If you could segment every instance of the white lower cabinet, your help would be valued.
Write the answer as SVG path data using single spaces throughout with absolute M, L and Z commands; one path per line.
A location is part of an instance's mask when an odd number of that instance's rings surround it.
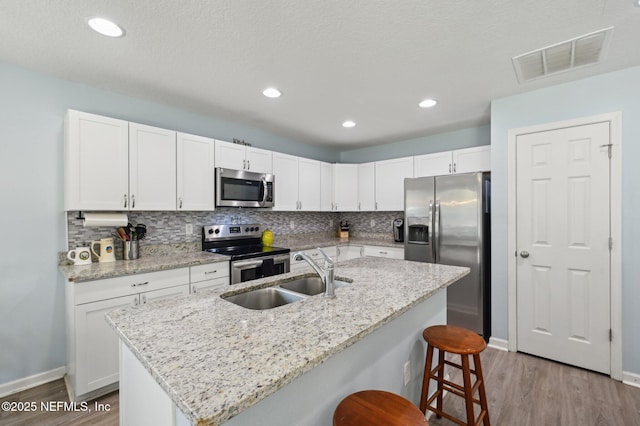
M 310 267 L 309 263 L 304 260 L 295 260 L 294 258 L 295 252 L 292 252 L 290 262 L 290 272 L 299 271 L 305 269 L 306 267 Z M 309 249 L 307 250 L 302 250 L 308 255 L 322 268 L 324 264 L 324 258 L 320 252 L 316 249 Z M 336 246 L 331 246 L 327 247 L 323 247 L 321 248 L 332 260 L 336 261 Z
M 205 289 L 219 288 L 229 286 L 230 280 L 229 261 L 223 261 L 204 265 L 191 266 L 190 271 L 191 293 L 196 294 Z
M 67 282 L 65 291 L 66 305 L 67 357 L 67 373 L 66 380 L 70 400 L 75 401 L 89 400 L 118 388 L 119 370 L 118 339 L 115 332 L 106 322 L 105 314 L 116 309 L 148 303 L 152 301 L 189 294 L 189 268 L 178 269 L 77 283 Z
M 366 245 L 368 246 L 364 246 L 364 256 L 385 257 L 395 259 L 404 259 L 404 249 L 399 247 L 372 246 Z

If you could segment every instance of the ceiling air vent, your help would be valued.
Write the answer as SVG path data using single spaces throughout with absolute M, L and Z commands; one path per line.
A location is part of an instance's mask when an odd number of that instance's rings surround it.
M 512 59 L 519 82 L 522 83 L 543 77 L 597 63 L 603 59 L 605 49 L 614 27 L 610 27 L 605 29 L 578 37 L 537 50 L 513 57 Z

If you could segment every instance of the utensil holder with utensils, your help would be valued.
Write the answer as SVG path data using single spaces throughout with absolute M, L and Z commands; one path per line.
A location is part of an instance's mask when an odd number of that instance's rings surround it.
M 123 260 L 134 260 L 139 258 L 139 240 L 144 239 L 147 231 L 145 224 L 137 224 L 135 227 L 129 223 L 126 227 L 117 228 L 117 235 L 123 242 Z

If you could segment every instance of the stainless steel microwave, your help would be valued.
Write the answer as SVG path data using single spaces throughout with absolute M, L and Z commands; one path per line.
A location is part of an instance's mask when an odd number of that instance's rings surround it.
M 275 176 L 272 174 L 267 174 L 244 171 L 222 168 L 216 168 L 216 184 L 215 188 L 216 196 L 216 206 L 237 207 L 273 207 L 274 203 L 274 186 Z

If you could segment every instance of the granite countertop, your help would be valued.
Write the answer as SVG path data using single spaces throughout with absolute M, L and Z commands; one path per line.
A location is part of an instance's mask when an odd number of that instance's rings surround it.
M 127 261 L 121 260 L 108 263 L 99 263 L 95 262 L 90 265 L 77 266 L 65 264 L 60 264 L 59 269 L 67 281 L 74 282 L 80 282 L 172 269 L 229 260 L 227 256 L 199 251 L 169 251 L 160 246 L 145 247 L 146 252 L 139 259 Z M 352 245 L 371 245 L 404 248 L 403 243 L 394 243 L 393 238 L 383 237 L 378 234 L 366 235 L 342 239 L 323 233 L 319 234 L 299 234 L 276 236 L 273 246 L 288 247 L 292 252 L 320 247 Z M 58 254 L 61 260 L 66 263 L 66 252 Z M 201 246 L 198 244 L 192 245 L 192 249 Z M 175 248 L 170 246 L 169 250 Z
M 327 300 L 319 295 L 272 309 L 259 311 L 246 309 L 224 300 L 219 296 L 243 292 L 250 288 L 266 287 L 311 274 L 295 272 L 235 285 L 230 289 L 216 289 L 196 295 L 187 296 L 114 311 L 107 315 L 108 321 L 154 379 L 194 424 L 220 424 L 261 400 L 416 305 L 469 272 L 467 268 L 381 258 L 364 257 L 337 264 L 336 279 L 352 281 L 350 285 L 336 289 L 336 299 Z
M 116 260 L 115 262 L 103 263 L 93 263 L 89 265 L 76 266 L 72 265 L 60 265 L 59 269 L 65 278 L 71 282 L 78 282 L 117 277 L 121 276 L 173 269 L 195 265 L 205 264 L 229 260 L 228 256 L 199 251 L 200 252 L 179 252 L 168 254 L 162 254 L 146 257 L 142 257 L 136 260 Z
M 404 248 L 404 243 L 400 243 L 394 242 L 393 238 L 382 234 L 365 234 L 351 237 L 347 239 L 343 239 L 327 234 L 294 234 L 292 235 L 276 236 L 273 244 L 276 246 L 288 247 L 293 251 L 304 250 L 321 247 L 353 245 L 361 246 L 366 245 L 390 247 Z

